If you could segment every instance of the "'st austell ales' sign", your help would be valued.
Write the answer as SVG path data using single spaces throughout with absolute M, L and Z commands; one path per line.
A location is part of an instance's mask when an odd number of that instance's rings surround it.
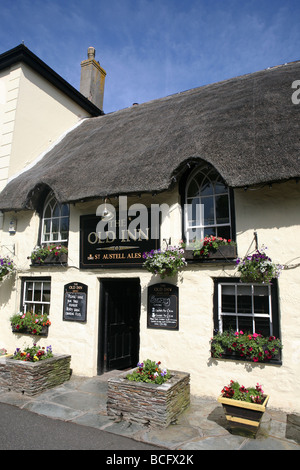
M 114 207 L 110 205 L 105 205 L 105 209 L 110 208 L 109 217 L 102 217 L 100 208 L 104 205 L 99 206 L 96 215 L 91 215 L 81 216 L 80 221 L 80 268 L 86 268 L 117 267 L 132 267 L 142 266 L 144 260 L 143 253 L 155 249 L 159 248 L 159 221 L 155 220 L 151 211 L 140 204 L 136 204 L 134 210 L 116 212 Z

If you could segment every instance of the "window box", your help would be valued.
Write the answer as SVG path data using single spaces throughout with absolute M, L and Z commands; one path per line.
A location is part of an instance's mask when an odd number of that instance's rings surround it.
M 41 332 L 37 334 L 38 333 L 33 333 L 31 329 L 27 328 L 18 329 L 17 327 L 13 326 L 12 327 L 12 332 L 15 333 L 25 335 L 39 336 L 43 337 L 47 337 L 48 335 L 48 326 L 43 326 Z
M 170 371 L 171 377 L 169 380 L 161 385 L 150 383 L 130 381 L 125 377 L 136 369 L 131 370 L 121 374 L 117 377 L 108 380 L 107 411 L 108 416 L 117 417 L 121 417 L 127 421 L 134 421 L 143 424 L 148 424 L 159 427 L 167 427 L 170 423 L 175 422 L 178 416 L 190 403 L 190 374 L 176 371 Z
M 237 256 L 237 249 L 236 245 L 222 245 L 218 247 L 218 248 L 215 252 L 211 252 L 207 255 L 209 256 L 202 257 L 194 254 L 192 250 L 185 250 L 185 259 L 188 260 L 199 260 L 203 261 L 210 260 L 232 260 L 236 258 Z
M 66 265 L 68 260 L 68 256 L 66 253 L 62 253 L 57 256 L 53 254 L 51 254 L 47 255 L 44 259 L 36 258 L 37 259 L 32 259 L 31 265 L 34 266 L 40 266 L 59 265 Z

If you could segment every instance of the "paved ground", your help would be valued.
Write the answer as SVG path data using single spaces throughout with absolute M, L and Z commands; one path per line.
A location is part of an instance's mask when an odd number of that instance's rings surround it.
M 154 429 L 134 423 L 130 423 L 123 421 L 116 422 L 106 415 L 107 373 L 106 375 L 89 378 L 73 376 L 69 382 L 43 393 L 36 397 L 28 397 L 18 393 L 0 391 L 0 403 L 11 405 L 25 411 L 34 413 L 54 420 L 58 430 L 57 437 L 61 431 L 59 425 L 75 425 L 79 436 L 77 442 L 81 442 L 81 448 L 87 448 L 87 440 L 83 438 L 93 431 L 106 431 L 101 435 L 109 449 L 153 449 L 157 446 L 164 449 L 189 451 L 204 450 L 300 450 L 300 440 L 299 431 L 290 423 L 287 415 L 282 412 L 268 407 L 261 424 L 260 430 L 256 439 L 233 435 L 228 431 L 222 407 L 216 400 L 191 397 L 191 406 L 180 417 L 177 423 L 165 429 Z M 109 434 L 126 438 L 124 442 L 120 439 L 120 444 L 110 438 Z M 8 420 L 9 411 L 15 414 L 18 410 L 9 406 L 4 410 Z M 71 441 L 63 443 L 60 439 L 60 448 L 71 445 Z M 47 449 L 47 438 L 42 443 L 42 448 Z M 49 426 L 55 427 L 53 422 L 46 426 L 46 433 Z M 3 440 L 0 449 L 4 448 L 3 441 L 8 446 L 8 442 Z M 138 444 L 146 447 L 133 447 Z

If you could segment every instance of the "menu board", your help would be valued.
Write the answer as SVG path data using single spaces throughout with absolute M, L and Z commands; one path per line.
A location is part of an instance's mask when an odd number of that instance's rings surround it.
M 159 283 L 148 287 L 147 323 L 147 328 L 177 330 L 179 329 L 178 292 L 178 287 L 167 283 Z
M 84 284 L 78 282 L 75 282 L 64 285 L 64 301 L 63 320 L 85 322 L 87 313 L 87 295 L 88 287 Z

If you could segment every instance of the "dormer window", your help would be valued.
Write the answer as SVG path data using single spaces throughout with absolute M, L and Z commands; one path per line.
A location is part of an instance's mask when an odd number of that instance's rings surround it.
M 227 239 L 232 239 L 231 202 L 230 193 L 229 189 L 221 177 L 213 167 L 206 165 L 202 165 L 193 171 L 187 181 L 185 193 L 185 207 L 184 234 L 187 243 L 202 239 L 208 236 L 215 236 Z
M 69 204 L 60 204 L 56 199 L 52 191 L 48 196 L 45 201 L 42 217 L 41 238 L 41 244 L 52 243 L 57 243 L 66 245 L 68 243 L 69 225 Z

